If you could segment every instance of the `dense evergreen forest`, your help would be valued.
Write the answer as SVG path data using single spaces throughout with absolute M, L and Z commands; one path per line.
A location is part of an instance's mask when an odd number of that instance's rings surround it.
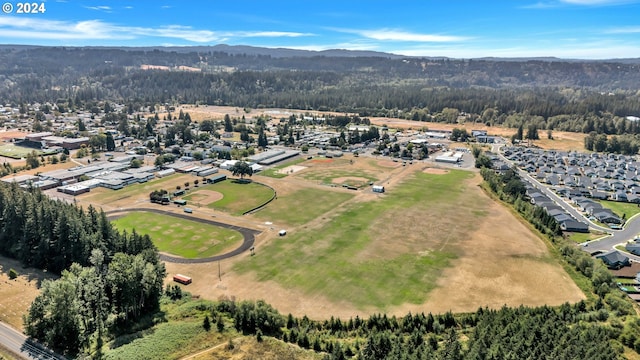
M 636 121 L 627 121 L 626 116 L 640 116 L 640 101 L 637 86 L 640 81 L 640 61 L 562 61 L 555 59 L 506 60 L 494 59 L 475 59 L 471 60 L 406 58 L 382 54 L 356 57 L 316 55 L 303 56 L 283 50 L 283 56 L 277 56 L 277 50 L 270 50 L 269 55 L 229 53 L 212 48 L 186 48 L 179 52 L 160 49 L 20 47 L 5 46 L 0 55 L 0 99 L 13 104 L 37 102 L 83 105 L 109 100 L 130 104 L 135 108 L 147 107 L 159 104 L 197 103 L 256 108 L 270 107 L 355 112 L 363 116 L 393 116 L 425 121 L 456 122 L 459 114 L 466 114 L 468 120 L 493 125 L 516 127 L 523 123 L 534 124 L 540 129 L 560 130 L 609 134 L 639 134 L 640 128 Z M 141 70 L 143 64 L 166 66 L 171 70 Z M 198 68 L 201 72 L 177 71 L 179 65 Z
M 85 210 L 74 205 L 51 199 L 38 190 L 23 189 L 14 184 L 9 185 L 2 183 L 0 187 L 0 213 L 2 217 L 0 228 L 0 254 L 21 260 L 24 265 L 48 270 L 62 275 L 61 279 L 54 281 L 45 280 L 42 284 L 41 293 L 32 304 L 25 320 L 27 334 L 55 350 L 65 354 L 76 355 L 79 351 L 88 349 L 93 345 L 100 346 L 102 338 L 117 334 L 145 315 L 157 311 L 165 273 L 164 264 L 159 261 L 157 250 L 147 235 L 119 233 L 111 224 L 103 212 L 90 207 Z
M 565 304 L 556 308 L 546 307 L 530 308 L 526 307 L 512 308 L 504 307 L 498 310 L 480 308 L 474 313 L 456 315 L 449 313 L 438 315 L 419 313 L 406 315 L 399 318 L 378 313 L 364 320 L 358 317 L 347 319 L 332 318 L 322 321 L 313 321 L 306 317 L 298 318 L 289 315 L 285 318 L 264 302 L 237 302 L 224 300 L 214 304 L 201 306 L 214 320 L 222 314 L 233 319 L 236 330 L 246 335 L 271 336 L 307 349 L 326 353 L 325 359 L 347 359 L 351 358 L 376 360 L 385 359 L 527 359 L 620 359 L 622 349 L 618 341 L 611 341 L 622 332 L 621 324 L 608 325 L 603 319 L 595 316 L 599 309 L 584 302 L 573 305 Z

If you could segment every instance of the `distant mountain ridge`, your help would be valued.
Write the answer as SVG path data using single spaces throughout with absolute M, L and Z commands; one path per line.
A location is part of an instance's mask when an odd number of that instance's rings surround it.
M 468 58 L 452 58 L 444 56 L 408 56 L 391 53 L 375 51 L 339 49 L 315 50 L 297 49 L 278 47 L 280 48 L 259 47 L 247 45 L 234 45 L 220 44 L 209 46 L 151 46 L 139 47 L 95 46 L 76 47 L 72 46 L 47 46 L 12 44 L 0 44 L 0 50 L 6 50 L 10 49 L 23 50 L 37 48 L 96 49 L 134 51 L 161 51 L 181 53 L 197 53 L 222 52 L 231 55 L 268 56 L 275 58 L 300 57 L 307 58 L 320 56 L 325 57 L 350 58 L 363 57 L 376 57 L 390 59 L 413 59 L 420 58 L 425 59 L 440 60 L 444 59 L 453 60 L 509 61 L 514 62 L 539 61 L 560 62 L 616 62 L 630 64 L 640 64 L 640 58 L 585 59 L 572 59 L 552 57 L 490 57 Z
M 424 99 L 427 94 L 438 89 L 460 89 L 488 93 L 487 90 L 563 88 L 582 89 L 606 94 L 620 90 L 635 93 L 640 87 L 640 59 L 582 60 L 566 60 L 549 57 L 457 59 L 438 57 L 409 57 L 373 51 L 277 49 L 228 45 L 180 47 L 53 47 L 0 44 L 0 98 L 15 101 L 55 101 L 72 97 L 82 100 L 123 99 L 140 97 L 164 103 L 169 100 L 218 104 L 273 106 L 280 103 L 282 107 L 319 108 L 327 106 L 348 108 L 361 107 L 407 108 L 428 106 Z M 386 97 L 402 100 L 397 105 L 380 100 Z M 512 106 L 498 103 L 494 98 L 494 106 Z M 583 96 L 577 91 L 572 98 Z M 500 102 L 509 98 L 501 95 Z M 635 110 L 622 115 L 636 114 Z

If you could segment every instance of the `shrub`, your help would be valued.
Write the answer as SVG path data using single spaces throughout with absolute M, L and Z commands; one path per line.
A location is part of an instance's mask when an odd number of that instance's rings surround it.
M 12 280 L 17 278 L 18 276 L 18 272 L 16 270 L 12 269 L 10 269 L 9 272 L 9 278 Z

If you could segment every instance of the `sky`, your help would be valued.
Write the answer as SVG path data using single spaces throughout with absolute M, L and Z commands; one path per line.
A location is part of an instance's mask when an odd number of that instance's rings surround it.
M 390 1 L 368 0 L 270 0 L 199 0 L 49 0 L 36 2 L 44 13 L 18 13 L 21 3 L 11 0 L 0 0 L 3 5 L 0 15 L 0 44 L 17 44 L 63 46 L 197 46 L 223 44 L 313 50 L 341 49 L 378 51 L 410 56 L 427 56 L 459 58 L 496 57 L 551 57 L 579 59 L 640 58 L 640 0 L 400 0 Z

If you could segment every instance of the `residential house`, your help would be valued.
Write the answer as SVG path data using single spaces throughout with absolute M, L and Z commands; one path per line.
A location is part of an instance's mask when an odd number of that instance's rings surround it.
M 596 258 L 602 260 L 609 269 L 619 269 L 623 267 L 631 265 L 629 258 L 627 256 L 616 250 L 614 250 L 603 254 L 597 255 Z
M 562 231 L 574 232 L 578 232 L 585 233 L 589 232 L 589 228 L 587 224 L 571 219 L 572 220 L 567 220 L 560 223 L 560 227 Z

